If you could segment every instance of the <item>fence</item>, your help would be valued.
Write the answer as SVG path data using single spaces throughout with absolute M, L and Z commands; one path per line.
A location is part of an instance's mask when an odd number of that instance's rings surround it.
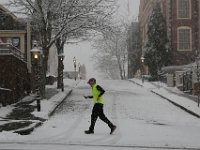
M 25 55 L 18 49 L 11 44 L 5 43 L 0 43 L 0 55 L 12 55 L 24 61 L 25 61 Z

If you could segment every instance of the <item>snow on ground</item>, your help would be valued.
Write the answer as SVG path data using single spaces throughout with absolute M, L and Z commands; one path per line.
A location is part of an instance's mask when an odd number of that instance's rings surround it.
M 0 107 L 0 118 L 1 120 L 3 116 L 3 118 L 6 117 L 6 115 L 10 113 L 14 107 L 11 105 L 10 106 L 4 107 Z
M 157 89 L 151 84 L 146 83 L 145 88 L 132 83 L 128 81 L 111 81 L 99 81 L 99 83 L 106 91 L 104 98 L 105 100 L 104 111 L 106 115 L 113 123 L 117 125 L 117 131 L 112 135 L 109 134 L 110 130 L 106 124 L 99 120 L 97 122 L 95 128 L 95 134 L 91 135 L 85 135 L 83 130 L 87 130 L 90 124 L 90 117 L 93 105 L 92 100 L 85 100 L 82 96 L 91 94 L 91 90 L 84 80 L 74 89 L 71 95 L 57 111 L 55 115 L 34 131 L 31 135 L 23 136 L 8 132 L 4 132 L 0 133 L 0 148 L 15 149 L 33 149 L 37 150 L 44 149 L 54 149 L 58 150 L 67 149 L 88 149 L 104 149 L 108 150 L 117 149 L 123 150 L 124 149 L 139 149 L 143 150 L 148 149 L 179 149 L 186 147 L 187 148 L 200 148 L 199 138 L 200 140 L 200 120 L 197 118 L 189 114 L 156 95 L 151 92 L 152 89 Z
M 161 95 L 162 95 L 167 98 L 179 105 L 182 106 L 187 109 L 199 115 L 200 115 L 200 108 L 199 108 L 197 103 L 191 100 L 188 100 L 188 98 L 182 96 L 176 95 L 169 91 L 173 91 L 173 92 L 178 94 L 182 94 L 182 91 L 181 91 L 174 87 L 166 87 L 168 86 L 164 83 L 158 82 L 153 83 L 157 85 L 157 87 L 151 83 L 150 82 L 146 82 L 142 83 L 141 80 L 137 79 L 133 79 L 133 81 L 144 86 L 145 88 L 150 90 Z
M 65 89 L 65 91 L 64 92 L 60 92 L 51 98 L 47 100 L 48 99 L 41 100 L 41 110 L 39 113 L 36 109 L 32 114 L 33 114 L 38 117 L 45 118 L 43 119 L 48 119 L 48 117 L 51 112 L 65 97 L 70 90 L 71 89 Z M 36 102 L 33 102 L 33 104 L 34 106 Z
M 120 146 L 113 146 L 105 145 L 101 146 L 97 145 L 91 146 L 93 145 L 84 145 L 78 144 L 80 145 L 72 144 L 36 144 L 38 143 L 30 144 L 19 143 L 17 144 L 5 144 L 1 145 L 3 149 L 4 150 L 159 150 L 166 150 L 166 148 L 154 148 L 138 146 L 133 147 L 125 146 L 126 147 Z M 173 150 L 179 150 L 174 148 Z
M 166 97 L 174 102 L 178 103 L 179 104 L 185 108 L 186 108 L 194 112 L 199 115 L 200 115 L 200 109 L 197 105 L 197 103 L 191 100 L 187 100 L 189 99 L 182 97 L 181 99 L 180 96 L 175 95 L 170 92 L 165 90 L 166 89 L 161 88 L 163 89 L 154 89 L 153 91 L 162 95 L 166 95 L 164 96 Z
M 40 117 L 46 119 L 47 119 L 50 112 L 56 107 L 58 103 L 60 103 L 70 90 L 74 88 L 79 82 L 78 80 L 76 81 L 69 79 L 64 79 L 65 90 L 66 91 L 62 92 L 59 90 L 60 92 L 51 98 L 47 100 L 48 99 L 45 99 L 41 100 L 41 112 L 37 112 L 37 110 L 34 111 L 33 114 L 38 117 Z M 13 105 L 9 105 L 5 107 L 0 107 L 0 120 L 1 118 L 2 117 L 6 117 L 11 111 L 12 113 L 12 109 L 14 109 L 14 107 Z M 33 99 L 34 95 L 34 94 L 29 95 L 31 96 L 26 96 L 25 98 L 20 101 L 22 102 L 29 101 Z M 46 88 L 52 88 L 56 89 L 57 86 L 55 82 L 53 85 L 47 85 Z M 35 100 L 32 104 L 32 105 L 36 105 L 36 101 Z

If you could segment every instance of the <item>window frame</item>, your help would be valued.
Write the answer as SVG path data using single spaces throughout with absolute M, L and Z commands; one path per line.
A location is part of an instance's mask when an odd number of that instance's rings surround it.
M 177 51 L 192 51 L 192 28 L 187 26 L 180 26 L 182 27 L 178 27 L 177 30 Z M 189 49 L 181 49 L 180 46 L 180 35 L 179 37 L 180 33 L 179 35 L 180 31 L 181 30 L 189 30 L 190 36 L 189 34 L 189 38 L 190 42 L 189 41 L 190 44 Z
M 188 17 L 180 17 L 179 8 L 179 1 L 181 0 L 177 0 L 177 18 L 180 19 L 191 19 L 192 17 L 192 13 L 191 8 L 192 10 L 191 6 L 192 4 L 191 5 L 191 0 L 188 0 L 189 4 L 189 13 Z

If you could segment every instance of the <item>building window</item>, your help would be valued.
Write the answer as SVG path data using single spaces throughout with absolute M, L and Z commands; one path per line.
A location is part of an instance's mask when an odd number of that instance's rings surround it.
M 178 6 L 177 11 L 178 19 L 190 19 L 191 17 L 191 0 L 177 0 L 177 8 Z
M 181 51 L 191 51 L 192 49 L 192 37 L 191 33 L 192 35 L 191 28 L 189 27 L 180 27 L 179 26 L 177 35 L 178 39 L 177 37 L 178 41 L 178 43 L 177 47 L 178 45 L 178 50 Z

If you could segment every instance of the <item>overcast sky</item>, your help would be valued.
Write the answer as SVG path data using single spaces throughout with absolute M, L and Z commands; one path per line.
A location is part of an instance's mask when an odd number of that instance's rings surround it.
M 74 70 L 73 63 L 73 57 L 76 57 L 78 62 L 82 64 L 85 64 L 87 72 L 87 78 L 93 77 L 97 77 L 98 76 L 98 72 L 97 72 L 93 62 L 92 63 L 91 57 L 95 52 L 95 50 L 91 48 L 91 43 L 89 42 L 82 42 L 84 43 L 80 43 L 77 45 L 66 45 L 65 48 L 65 62 L 64 60 L 65 66 L 65 71 L 72 71 Z M 141 0 L 118 0 L 119 2 L 120 7 L 118 12 L 116 16 L 120 18 L 127 18 L 131 21 L 136 21 L 138 16 L 139 5 L 139 1 Z M 7 0 L 0 0 L 0 4 L 4 4 L 5 3 L 9 1 Z M 128 5 L 129 3 L 129 7 Z
M 77 62 L 79 62 L 86 65 L 87 74 L 87 78 L 93 77 L 100 78 L 99 75 L 99 74 L 96 70 L 94 63 L 91 59 L 91 56 L 95 53 L 95 49 L 92 49 L 91 44 L 90 42 L 83 42 L 85 43 L 80 43 L 77 45 L 66 45 L 65 48 L 65 70 L 68 71 L 72 71 L 74 70 L 73 63 L 73 57 L 75 57 L 77 58 Z M 138 16 L 139 8 L 139 1 L 141 0 L 129 0 L 129 14 L 128 11 L 128 0 L 119 0 L 120 8 L 117 16 L 120 18 L 127 17 L 127 15 L 130 21 L 136 21 Z

